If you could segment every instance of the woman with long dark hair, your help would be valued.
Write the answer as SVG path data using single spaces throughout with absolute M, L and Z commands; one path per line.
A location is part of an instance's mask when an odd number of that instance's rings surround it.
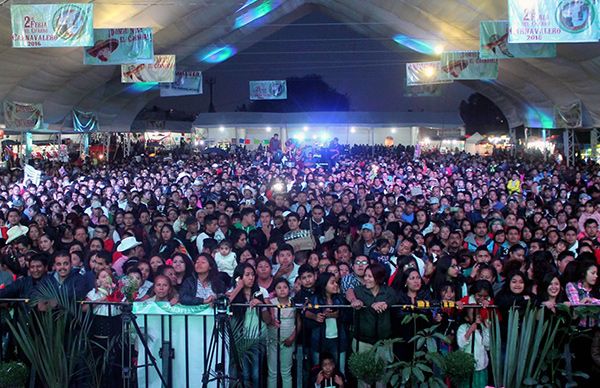
M 217 265 L 211 255 L 207 254 L 200 254 L 196 259 L 194 266 L 194 273 L 185 279 L 180 289 L 180 302 L 184 305 L 190 305 L 211 304 L 216 300 L 217 296 L 224 293 L 226 288 L 223 282 L 219 278 Z
M 466 286 L 460 271 L 460 267 L 457 260 L 454 257 L 446 256 L 439 259 L 435 264 L 436 269 L 431 282 L 431 287 L 434 294 L 439 294 L 439 287 L 446 282 L 454 283 L 457 294 L 457 299 L 459 299 L 466 295 Z
M 330 308 L 311 308 L 312 314 L 306 316 L 313 320 L 317 323 L 312 326 L 311 337 L 312 365 L 317 365 L 319 362 L 319 353 L 326 350 L 332 353 L 343 373 L 343 366 L 345 363 L 345 357 L 347 338 L 345 316 L 344 311 L 339 309 L 335 310 Z M 324 272 L 319 275 L 315 284 L 315 294 L 311 300 L 312 306 L 327 305 L 341 305 L 345 304 L 345 300 L 340 294 L 340 289 L 334 273 Z
M 256 273 L 254 267 L 247 263 L 241 263 L 234 269 L 233 278 L 237 279 L 233 289 L 229 293 L 229 300 L 234 305 L 231 309 L 233 317 L 234 330 L 242 330 L 241 336 L 245 339 L 250 340 L 255 340 L 260 337 L 262 325 L 260 321 L 263 320 L 268 323 L 271 318 L 268 310 L 264 308 L 257 308 L 256 305 L 265 303 L 264 297 L 268 295 L 267 291 L 258 285 Z M 259 380 L 260 372 L 259 359 L 263 356 L 254 351 L 249 357 L 245 357 L 241 360 L 242 364 L 242 370 L 244 381 L 251 382 L 253 387 L 258 387 L 260 382 Z

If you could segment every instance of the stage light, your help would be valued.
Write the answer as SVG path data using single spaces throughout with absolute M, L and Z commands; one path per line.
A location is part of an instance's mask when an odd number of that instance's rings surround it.
M 200 140 L 199 143 L 200 145 L 204 145 L 205 144 L 204 140 Z
M 316 139 L 315 140 L 317 139 L 317 135 L 315 133 L 313 136 L 312 134 L 312 139 Z
M 266 131 L 269 132 L 271 132 L 272 129 L 269 125 L 267 128 L 266 126 Z
M 219 129 L 219 131 L 224 132 L 225 128 L 222 126 L 220 126 Z
M 304 126 L 303 129 L 305 132 L 309 130 L 309 127 L 308 126 Z
M 396 133 L 396 128 L 391 128 L 391 133 Z
M 323 141 L 329 140 L 330 136 L 327 132 L 324 132 L 320 134 L 322 135 L 320 136 Z
M 356 132 L 356 128 L 355 127 L 351 127 L 350 131 L 352 132 L 350 133 L 355 133 Z
M 424 69 L 424 73 L 427 78 L 433 78 L 436 74 L 436 70 L 433 66 L 429 66 Z
M 439 44 L 437 45 L 436 45 L 435 49 L 435 53 L 436 55 L 440 55 L 444 52 L 444 48 L 445 49 L 443 45 Z
M 305 139 L 305 134 L 301 132 L 296 133 L 293 137 L 295 139 L 299 141 L 304 141 Z

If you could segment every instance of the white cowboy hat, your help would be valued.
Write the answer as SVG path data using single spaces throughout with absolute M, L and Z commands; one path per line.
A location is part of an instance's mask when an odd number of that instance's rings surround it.
M 29 229 L 28 227 L 20 225 L 16 225 L 12 227 L 7 231 L 7 237 L 6 244 L 10 243 L 16 239 L 22 236 L 24 236 L 28 233 Z
M 141 242 L 137 241 L 135 237 L 127 237 L 122 240 L 117 249 L 118 252 L 124 252 L 128 250 L 136 247 L 142 244 Z

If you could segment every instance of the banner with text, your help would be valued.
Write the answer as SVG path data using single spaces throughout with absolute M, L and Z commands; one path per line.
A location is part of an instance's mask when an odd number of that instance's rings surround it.
M 582 105 L 580 100 L 571 104 L 560 106 L 554 106 L 554 122 L 556 128 L 578 128 L 582 127 Z
M 98 131 L 98 121 L 96 113 L 92 112 L 85 112 L 74 109 L 72 111 L 73 124 L 74 132 L 93 132 Z
M 94 29 L 94 43 L 92 47 L 87 47 L 84 51 L 84 64 L 89 65 L 106 65 L 129 64 L 150 64 L 154 61 L 153 38 L 152 28 L 117 28 L 113 29 Z
M 532 43 L 516 44 L 508 42 L 509 30 L 509 24 L 507 20 L 501 21 L 482 21 L 480 24 L 480 58 L 485 59 L 531 58 L 548 58 L 556 56 L 556 44 Z
M 20 130 L 28 130 L 41 129 L 43 126 L 43 108 L 42 104 L 32 103 L 26 103 L 10 101 L 4 101 L 4 120 L 7 129 Z
M 597 23 L 598 13 L 598 0 L 508 0 L 508 8 L 510 29 L 509 38 L 509 43 L 561 43 L 584 42 L 595 42 L 599 40 L 600 35 Z
M 286 80 L 266 80 L 262 81 L 249 81 L 250 93 L 250 100 L 276 100 L 287 99 L 287 87 Z
M 454 51 L 442 53 L 441 60 L 442 72 L 448 77 L 454 79 L 470 80 L 487 79 L 496 79 L 498 76 L 498 61 L 494 59 L 481 59 L 479 56 L 479 51 Z
M 449 83 L 454 82 L 444 74 L 441 69 L 441 63 L 438 61 L 434 61 L 430 62 L 426 62 L 406 63 L 406 86 L 425 85 Z
M 415 85 L 413 86 L 405 85 L 404 96 L 409 97 L 438 97 L 442 95 L 442 86 L 438 84 L 433 84 L 429 85 Z
M 93 4 L 25 4 L 11 5 L 12 43 L 13 47 L 18 48 L 53 47 L 69 47 L 90 46 L 94 45 L 93 34 Z
M 24 177 L 23 182 L 25 183 L 29 181 L 29 182 L 35 184 L 33 185 L 39 186 L 41 178 L 42 172 L 42 171 L 36 169 L 27 163 L 24 168 Z
M 175 79 L 174 83 L 160 84 L 160 97 L 195 95 L 203 94 L 203 81 L 202 72 L 198 71 L 175 71 Z
M 176 55 L 155 55 L 153 64 L 125 65 L 121 65 L 121 83 L 162 82 L 172 83 L 175 79 L 175 69 Z

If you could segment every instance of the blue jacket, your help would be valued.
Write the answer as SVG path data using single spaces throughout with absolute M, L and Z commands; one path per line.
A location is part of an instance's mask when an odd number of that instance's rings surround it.
M 72 270 L 62 284 L 59 282 L 57 273 L 53 272 L 44 277 L 36 286 L 32 294 L 33 298 L 42 296 L 42 287 L 52 287 L 56 289 L 67 293 L 70 297 L 74 297 L 78 301 L 84 300 L 87 294 L 91 289 L 86 283 L 85 278 L 79 273 L 79 269 L 72 269 Z

